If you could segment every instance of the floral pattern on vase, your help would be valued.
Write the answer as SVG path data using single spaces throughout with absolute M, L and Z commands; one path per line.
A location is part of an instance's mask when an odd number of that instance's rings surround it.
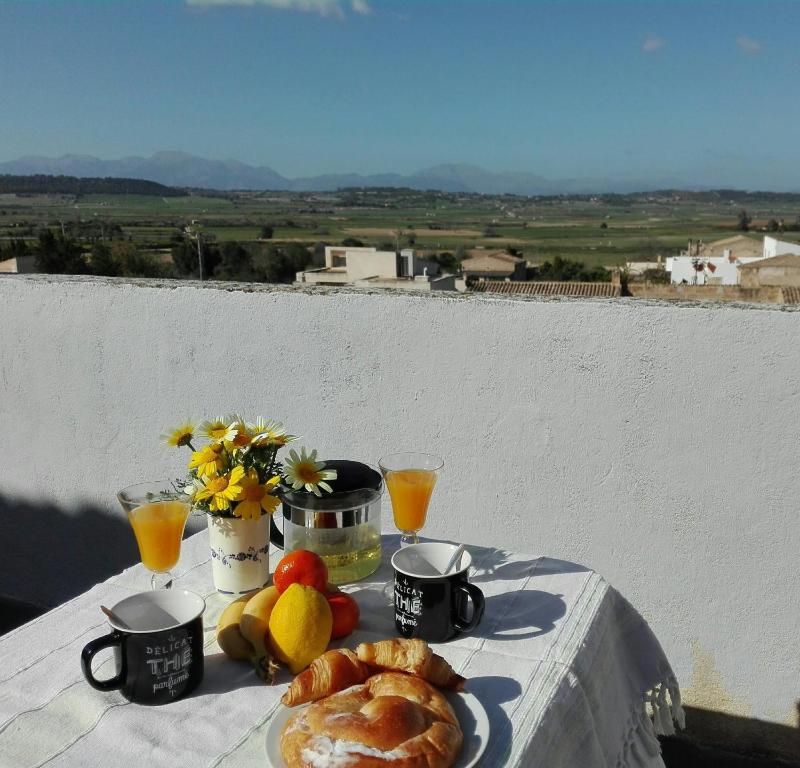
M 239 595 L 264 586 L 269 581 L 269 547 L 270 517 L 266 514 L 254 520 L 209 515 L 208 520 L 209 537 L 211 549 L 212 575 L 215 588 L 220 592 L 226 594 Z

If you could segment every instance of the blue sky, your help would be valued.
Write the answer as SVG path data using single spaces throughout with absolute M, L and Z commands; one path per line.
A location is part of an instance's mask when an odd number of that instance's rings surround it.
M 673 174 L 695 183 L 800 190 L 800 42 L 800 2 L 575 1 L 455 2 L 412 0 L 235 0 L 112 1 L 0 0 L 0 161 L 30 154 L 82 153 L 111 158 L 174 148 L 207 157 L 268 165 L 288 177 L 341 172 L 409 172 L 438 163 L 467 162 L 497 171 L 520 170 L 555 178 L 580 177 L 651 178 Z

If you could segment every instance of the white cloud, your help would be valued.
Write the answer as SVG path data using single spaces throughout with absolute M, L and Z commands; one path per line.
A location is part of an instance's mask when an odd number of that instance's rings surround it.
M 757 55 L 761 50 L 761 44 L 756 40 L 746 36 L 742 35 L 736 38 L 736 42 L 740 49 L 748 55 Z
M 666 45 L 666 41 L 658 36 L 648 35 L 642 46 L 642 52 L 651 53 L 659 50 Z
M 367 0 L 352 0 L 351 6 L 354 12 L 360 15 L 368 15 L 372 13 L 372 9 Z
M 188 5 L 208 7 L 215 6 L 263 6 L 281 10 L 299 11 L 340 18 L 344 15 L 339 0 L 184 0 Z

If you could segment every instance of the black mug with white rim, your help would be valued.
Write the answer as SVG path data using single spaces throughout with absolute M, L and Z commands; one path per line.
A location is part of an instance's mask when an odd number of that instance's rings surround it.
M 205 600 L 192 591 L 171 589 L 150 591 L 136 594 L 122 600 L 110 609 L 116 618 L 108 618 L 113 632 L 87 643 L 81 654 L 81 664 L 84 675 L 91 686 L 100 691 L 120 690 L 123 696 L 132 702 L 151 705 L 158 705 L 179 699 L 194 690 L 202 680 L 204 671 L 202 615 L 205 608 Z M 117 673 L 109 679 L 99 680 L 93 674 L 92 661 L 96 653 L 105 648 L 113 648 Z
M 404 638 L 418 638 L 433 642 L 442 642 L 473 630 L 477 627 L 484 613 L 485 603 L 483 594 L 479 588 L 468 581 L 468 573 L 472 563 L 470 554 L 465 550 L 449 573 L 444 572 L 457 550 L 457 545 L 438 542 L 427 542 L 405 546 L 393 554 L 391 561 L 395 574 L 395 622 L 398 633 Z

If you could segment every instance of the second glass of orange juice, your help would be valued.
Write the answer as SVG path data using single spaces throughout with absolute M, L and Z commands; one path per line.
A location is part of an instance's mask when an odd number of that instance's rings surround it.
M 402 452 L 385 456 L 378 461 L 391 501 L 395 524 L 402 534 L 400 544 L 404 546 L 418 541 L 418 533 L 425 525 L 429 502 L 439 474 L 444 462 L 438 457 L 422 453 Z
M 191 506 L 185 496 L 175 489 L 169 481 L 136 484 L 118 492 L 118 498 L 127 515 L 135 535 L 143 565 L 152 572 L 151 588 L 170 588 L 172 584 L 171 570 L 178 563 L 183 533 Z

